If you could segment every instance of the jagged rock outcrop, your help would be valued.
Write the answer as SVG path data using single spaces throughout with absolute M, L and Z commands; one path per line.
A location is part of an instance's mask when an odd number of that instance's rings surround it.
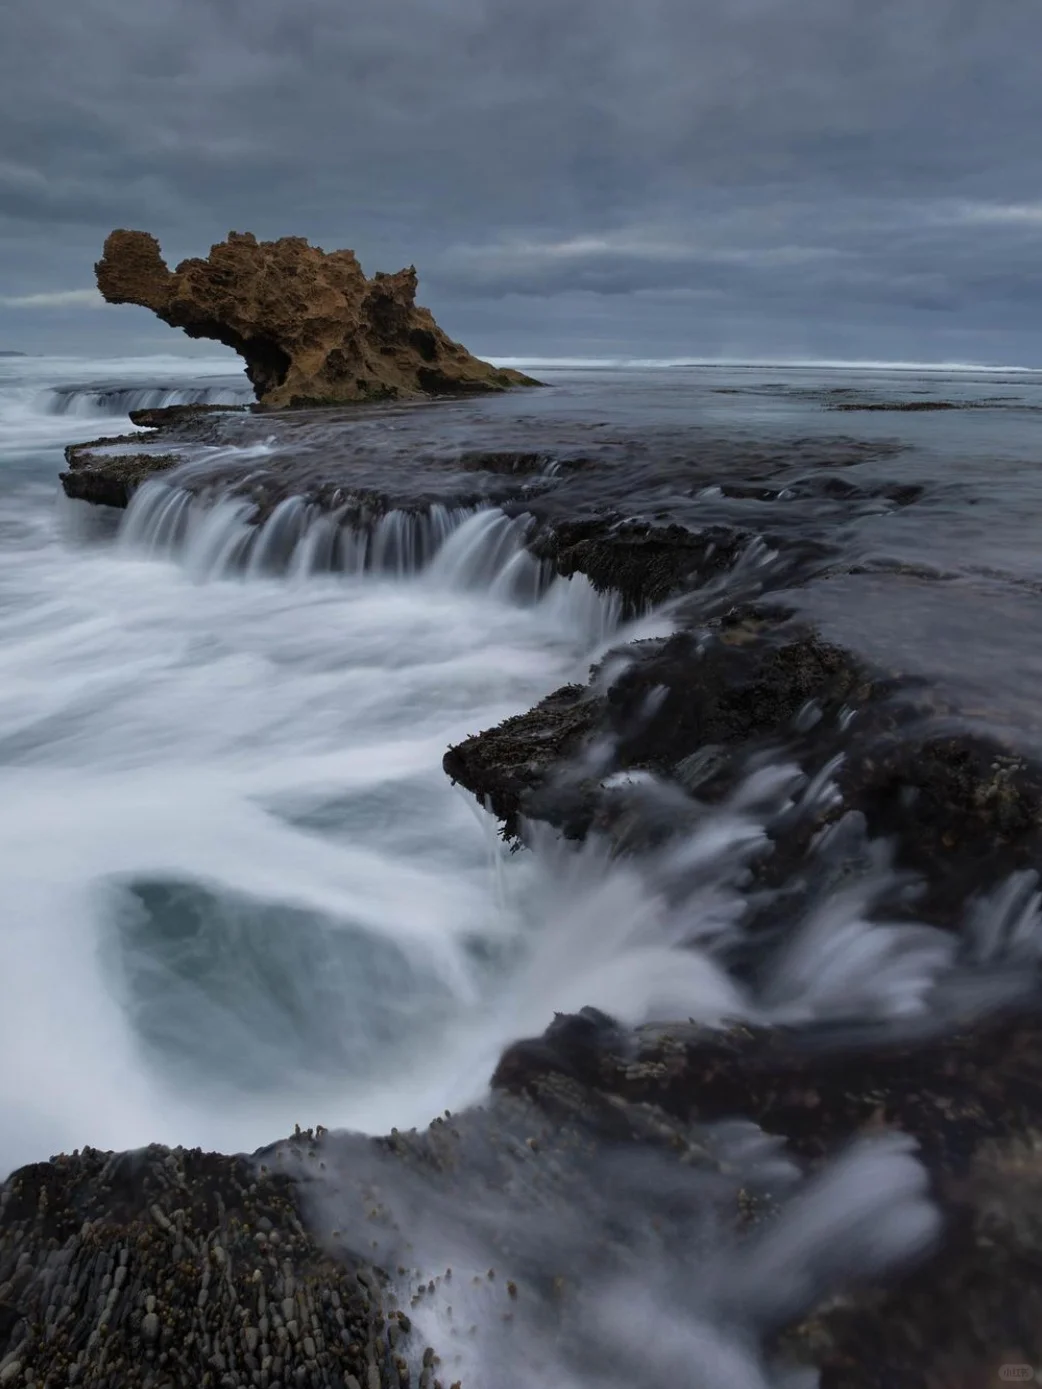
M 259 243 L 253 234 L 231 232 L 227 240 L 213 246 L 208 257 L 184 260 L 172 272 L 163 260 L 157 239 L 144 231 L 116 230 L 106 239 L 103 257 L 95 266 L 99 290 L 108 302 L 137 304 L 151 309 L 164 321 L 193 337 L 217 340 L 241 353 L 259 401 L 269 408 L 415 397 L 432 394 L 499 390 L 535 382 L 518 372 L 498 369 L 475 357 L 441 330 L 428 310 L 416 305 L 417 275 L 413 267 L 367 279 L 351 249 L 326 253 L 299 236 Z

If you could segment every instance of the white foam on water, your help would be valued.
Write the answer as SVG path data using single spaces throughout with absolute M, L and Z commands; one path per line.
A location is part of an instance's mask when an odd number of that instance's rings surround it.
M 250 385 L 231 379 L 219 385 L 193 385 L 180 387 L 161 385 L 135 386 L 131 387 L 101 383 L 52 388 L 46 397 L 46 409 L 50 415 L 71 416 L 80 419 L 99 419 L 129 415 L 131 411 L 189 405 L 246 405 L 253 402 L 255 395 Z
M 132 499 L 117 542 L 124 552 L 177 557 L 196 578 L 283 575 L 298 580 L 325 574 L 381 574 L 403 579 L 423 573 L 426 584 L 452 591 L 479 592 L 496 601 L 523 606 L 540 603 L 551 629 L 571 630 L 585 636 L 594 651 L 611 637 L 621 622 L 622 604 L 617 594 L 599 592 L 585 576 L 554 577 L 548 567 L 533 556 L 524 544 L 531 517 L 507 515 L 496 507 L 454 508 L 436 504 L 415 512 L 393 510 L 363 526 L 347 520 L 342 512 L 328 514 L 295 495 L 282 500 L 260 524 L 253 524 L 252 504 L 234 496 L 201 497 L 176 484 L 153 480 L 140 487 Z
M 4 455 L 0 466 L 7 466 L 14 457 L 82 440 L 88 419 L 109 420 L 113 429 L 131 431 L 128 410 L 168 404 L 196 403 L 205 396 L 209 403 L 245 404 L 254 398 L 233 354 L 187 360 L 182 357 L 160 355 L 103 361 L 62 357 L 0 359 L 0 437 Z
M 532 852 L 510 855 L 474 799 L 451 787 L 439 764 L 446 747 L 578 679 L 614 639 L 669 630 L 668 613 L 620 630 L 620 604 L 582 578 L 554 580 L 524 547 L 528 521 L 491 508 L 389 513 L 362 529 L 290 496 L 255 526 L 247 502 L 153 481 L 138 491 L 115 536 L 96 536 L 99 513 L 54 499 L 59 443 L 74 436 L 74 421 L 47 412 L 47 382 L 72 379 L 65 364 L 0 386 L 0 754 L 5 792 L 0 802 L 0 1170 L 86 1144 L 123 1149 L 153 1141 L 249 1150 L 302 1123 L 384 1132 L 481 1099 L 504 1045 L 542 1031 L 556 1013 L 594 1005 L 629 1025 L 657 1019 L 765 1024 L 857 1017 L 886 1024 L 935 1009 L 949 982 L 1036 964 L 1042 930 L 1036 879 L 1022 874 L 971 907 L 963 937 L 888 917 L 879 905 L 896 880 L 882 852 L 856 886 L 824 886 L 751 982 L 738 982 L 723 963 L 747 930 L 749 871 L 771 848 L 771 825 L 836 804 L 835 763 L 809 777 L 779 756 L 752 767 L 724 804 L 711 807 L 648 772 L 611 776 L 608 739 L 581 750 L 576 770 L 655 811 L 674 833 L 663 849 L 629 860 L 595 836 L 578 848 L 536 832 Z M 762 1349 L 771 1330 L 857 1277 L 880 1275 L 923 1252 L 937 1228 L 921 1167 L 902 1138 L 860 1144 L 808 1186 L 781 1157 L 771 1157 L 789 1204 L 751 1243 L 634 1244 L 632 1264 L 590 1282 L 576 1316 L 599 1365 L 583 1369 L 524 1323 L 504 1362 L 500 1306 L 473 1294 L 480 1332 L 464 1355 L 467 1384 L 603 1389 L 645 1381 L 792 1389 Z M 432 1268 L 455 1256 L 458 1230 L 438 1214 L 413 1232 Z M 600 1225 L 555 1212 L 557 1239 L 597 1260 Z M 415 1318 L 435 1346 L 448 1339 L 443 1296 Z M 755 545 L 737 566 L 747 587 L 771 556 Z M 823 863 L 841 840 L 843 821 L 816 848 Z M 692 1173 L 692 1219 L 706 1203 Z M 743 1141 L 755 1154 L 771 1145 L 755 1133 Z
M 112 541 L 89 538 L 101 513 L 53 498 L 59 458 L 13 426 L 4 436 L 7 517 L 0 554 L 0 751 L 7 791 L 0 813 L 0 870 L 5 906 L 0 938 L 0 1041 L 11 1061 L 0 1076 L 0 1168 L 87 1143 L 120 1148 L 154 1140 L 248 1149 L 321 1110 L 328 1122 L 394 1122 L 402 1107 L 389 1076 L 403 1076 L 404 1105 L 424 1106 L 421 1056 L 434 1055 L 443 1088 L 453 1090 L 458 1054 L 440 1043 L 477 1010 L 526 924 L 494 884 L 532 871 L 490 844 L 488 823 L 473 802 L 450 785 L 439 764 L 448 744 L 527 706 L 565 679 L 584 678 L 588 657 L 614 628 L 616 605 L 581 580 L 550 582 L 522 545 L 526 524 L 491 510 L 388 514 L 362 533 L 289 498 L 260 527 L 249 525 L 249 507 L 231 498 L 201 500 L 160 482 L 141 488 Z M 17 424 L 22 397 L 7 396 L 4 425 Z
M 803 813 L 835 796 L 828 767 L 808 782 L 795 767 L 760 768 L 725 805 L 699 816 L 662 856 L 628 864 L 594 840 L 576 853 L 545 836 L 534 854 L 507 855 L 487 817 L 441 773 L 444 748 L 578 678 L 618 632 L 619 604 L 582 578 L 552 579 L 523 545 L 528 521 L 493 509 L 392 512 L 362 530 L 289 497 L 256 527 L 243 500 L 198 496 L 158 480 L 138 491 L 114 541 L 74 540 L 63 520 L 98 517 L 78 502 L 54 511 L 54 450 L 27 479 L 13 472 L 0 551 L 0 749 L 7 791 L 0 807 L 0 865 L 6 905 L 0 937 L 0 1042 L 17 1062 L 0 1073 L 0 1166 L 86 1143 L 121 1148 L 158 1140 L 231 1148 L 253 1147 L 300 1121 L 386 1130 L 481 1096 L 503 1045 L 543 1029 L 555 1013 L 594 1004 L 628 1022 L 680 1017 L 791 1021 L 859 1013 L 887 1019 L 930 1007 L 935 981 L 952 967 L 952 938 L 924 927 L 878 921 L 870 893 L 836 893 L 817 903 L 753 992 L 727 975 L 719 951 L 741 936 L 748 866 L 768 850 L 771 816 Z M 1023 894 L 980 908 L 972 938 L 985 955 L 1035 939 L 1036 900 Z M 650 776 L 630 778 L 629 794 L 660 798 L 666 816 L 687 815 L 691 800 Z M 593 774 L 606 749 L 584 752 Z
M 783 762 L 754 769 L 725 805 L 710 810 L 649 774 L 618 778 L 618 792 L 654 802 L 679 832 L 659 855 L 628 863 L 594 839 L 577 851 L 542 835 L 533 854 L 509 855 L 472 799 L 451 787 L 439 766 L 445 747 L 577 679 L 619 634 L 619 602 L 582 578 L 554 579 L 524 546 L 528 521 L 491 508 L 388 513 L 363 529 L 288 497 L 258 526 L 246 502 L 152 481 L 138 491 L 113 540 L 75 538 L 67 523 L 100 517 L 78 502 L 54 510 L 55 449 L 36 453 L 16 427 L 4 438 L 7 484 L 0 548 L 0 751 L 7 791 L 0 805 L 0 874 L 6 902 L 0 936 L 0 1042 L 17 1061 L 0 1072 L 0 1167 L 82 1143 L 119 1147 L 164 1140 L 239 1149 L 265 1142 L 298 1120 L 384 1131 L 481 1096 L 503 1045 L 543 1029 L 555 1013 L 593 1004 L 631 1024 L 658 1017 L 789 1022 L 850 1016 L 896 1019 L 932 1008 L 938 982 L 956 969 L 957 938 L 876 910 L 888 873 L 814 901 L 754 987 L 732 980 L 721 962 L 743 932 L 749 867 L 770 849 L 770 823 L 835 802 L 834 766 L 809 779 Z M 975 907 L 962 955 L 978 963 L 1036 954 L 1039 911 L 1033 884 L 1019 883 Z M 0 396 L 0 424 L 20 419 L 22 379 Z M 607 745 L 579 751 L 585 777 L 611 764 Z M 668 630 L 669 617 L 652 614 L 629 635 Z M 736 578 L 769 556 L 761 545 L 738 563 Z

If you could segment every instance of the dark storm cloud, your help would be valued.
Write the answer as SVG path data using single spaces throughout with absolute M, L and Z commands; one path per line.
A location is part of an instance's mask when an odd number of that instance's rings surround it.
M 989 353 L 1030 350 L 1031 322 L 1042 323 L 1042 154 L 1036 137 L 1042 115 L 1042 9 L 1037 0 L 731 0 L 395 0 L 6 0 L 0 13 L 0 294 L 7 302 L 3 332 L 46 333 L 47 306 L 28 297 L 87 289 L 102 236 L 115 224 L 154 229 L 172 259 L 202 252 L 232 227 L 355 247 L 369 269 L 417 263 L 428 300 L 453 332 L 475 324 L 487 350 L 578 352 L 632 335 L 637 356 L 667 343 L 707 352 L 740 327 L 747 351 L 783 343 L 856 342 L 860 324 L 865 355 L 906 356 L 902 343 L 980 339 Z

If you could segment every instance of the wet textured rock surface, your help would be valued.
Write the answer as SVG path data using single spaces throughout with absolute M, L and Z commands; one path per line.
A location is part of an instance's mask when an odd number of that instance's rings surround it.
M 1019 870 L 1033 870 L 1042 859 L 1042 766 L 1035 757 L 978 730 L 922 682 L 873 667 L 778 608 L 741 606 L 690 631 L 625 647 L 595 669 L 587 686 L 565 686 L 531 710 L 448 749 L 444 769 L 498 816 L 508 837 L 525 836 L 525 821 L 545 821 L 578 839 L 595 827 L 623 849 L 645 847 L 685 824 L 681 806 L 712 805 L 731 792 L 759 757 L 789 757 L 813 778 L 832 774 L 839 795 L 805 817 L 780 821 L 771 832 L 771 853 L 756 871 L 761 883 L 788 886 L 789 894 L 811 869 L 810 849 L 817 835 L 851 809 L 863 816 L 869 835 L 893 842 L 898 867 L 914 875 L 919 888 L 903 910 L 947 928 L 956 925 L 965 902 Z M 664 826 L 650 806 L 626 791 L 626 778 L 650 774 L 677 793 Z
M 153 1147 L 135 1153 L 107 1155 L 90 1149 L 20 1170 L 0 1188 L 0 1383 L 7 1385 L 179 1386 L 277 1384 L 399 1386 L 387 1342 L 382 1279 L 361 1258 L 332 1260 L 303 1228 L 293 1183 L 244 1159 Z
M 1042 1077 L 1042 1017 L 1036 1007 L 952 1033 L 900 1037 L 856 1030 L 837 1036 L 819 1030 L 650 1028 L 622 1037 L 594 1014 L 559 1018 L 543 1037 L 519 1044 L 505 1053 L 492 1083 L 560 1112 L 560 1095 L 579 1089 L 608 1106 L 617 1097 L 656 1105 L 678 1123 L 750 1117 L 815 1165 L 856 1135 L 896 1129 L 915 1136 L 945 1221 L 940 1242 L 929 1258 L 887 1290 L 865 1291 L 844 1298 L 781 1334 L 779 1343 L 793 1358 L 821 1367 L 823 1386 L 987 1385 L 996 1382 L 1003 1364 L 1036 1364 L 1042 1352 L 1042 1283 L 1038 1271 L 1042 1242 L 1042 1147 L 1039 1131 L 1039 1084 Z
M 9 1383 L 381 1385 L 468 1383 L 467 1368 L 500 1364 L 502 1384 L 545 1382 L 515 1375 L 537 1345 L 550 1382 L 569 1364 L 595 1373 L 599 1356 L 589 1290 L 695 1258 L 702 1276 L 765 1256 L 792 1198 L 849 1140 L 899 1129 L 917 1138 L 944 1221 L 940 1244 L 888 1286 L 854 1284 L 798 1292 L 768 1339 L 768 1354 L 779 1362 L 821 1365 L 824 1385 L 911 1386 L 954 1382 L 985 1386 L 1004 1363 L 1033 1362 L 1039 1353 L 1039 1240 L 1042 1236 L 1042 1182 L 1036 1126 L 1041 1036 L 1036 1011 L 988 1021 L 948 1036 L 825 1035 L 819 1031 L 679 1026 L 623 1029 L 588 1009 L 503 1055 L 489 1104 L 380 1141 L 310 1131 L 245 1159 L 153 1148 L 116 1157 L 90 1151 L 21 1170 L 0 1191 L 0 1362 Z M 752 1118 L 797 1156 L 786 1172 L 766 1150 L 750 1161 L 747 1136 L 727 1123 Z M 624 1381 L 651 1384 L 661 1355 L 651 1340 L 642 1353 L 651 1377 Z M 427 1348 L 431 1312 L 444 1332 L 443 1343 Z M 619 1365 L 599 1367 L 612 1385 Z
M 71 445 L 65 450 L 68 469 L 60 475 L 64 493 L 71 499 L 116 508 L 125 508 L 138 487 L 151 477 L 175 467 L 180 460 L 176 454 L 159 452 L 104 452 L 105 447 L 133 445 L 133 436 L 118 436 L 88 445 Z
M 131 1183 L 97 1154 L 28 1169 L 5 1186 L 0 1272 L 0 1373 L 34 1383 L 82 1356 L 84 1382 L 108 1383 L 95 1323 L 77 1311 L 76 1338 L 47 1337 L 51 1260 L 95 1210 L 117 1262 L 133 1231 L 149 1231 L 154 1173 L 173 1173 L 164 1219 L 192 1197 L 191 1235 L 200 1249 L 235 1246 L 234 1269 L 248 1266 L 261 1229 L 235 1182 L 291 1243 L 290 1262 L 258 1263 L 268 1302 L 287 1298 L 285 1279 L 315 1278 L 313 1299 L 362 1297 L 349 1328 L 319 1309 L 313 1356 L 279 1361 L 280 1382 L 393 1384 L 468 1381 L 458 1272 L 430 1264 L 423 1237 L 439 1224 L 492 1258 L 479 1279 L 483 1382 L 507 1385 L 529 1333 L 554 1354 L 524 1385 L 561 1382 L 562 1363 L 629 1386 L 673 1382 L 656 1337 L 643 1331 L 636 1366 L 613 1356 L 580 1286 L 634 1273 L 625 1255 L 656 1221 L 695 1249 L 701 1274 L 719 1251 L 754 1264 L 780 1210 L 781 1178 L 735 1158 L 726 1126 L 751 1120 L 784 1152 L 793 1184 L 825 1171 L 850 1143 L 893 1131 L 915 1141 L 944 1224 L 937 1244 L 915 1262 L 851 1287 L 812 1280 L 803 1302 L 765 1319 L 771 1356 L 821 1368 L 825 1389 L 984 1389 L 1006 1364 L 1042 1364 L 1042 1055 L 1037 1008 L 1037 956 L 1022 930 L 1042 853 L 1042 777 L 1033 690 L 982 694 L 965 672 L 1011 607 L 1022 646 L 1030 641 L 1036 594 L 980 576 L 910 557 L 901 536 L 940 529 L 949 479 L 912 471 L 894 438 L 763 437 L 586 415 L 573 401 L 518 417 L 516 403 L 501 397 L 424 407 L 374 406 L 273 416 L 197 411 L 137 418 L 158 433 L 71 450 L 67 493 L 120 507 L 153 472 L 197 496 L 232 493 L 262 522 L 290 497 L 357 527 L 393 511 L 496 506 L 527 521 L 526 544 L 553 572 L 585 575 L 630 617 L 667 602 L 670 634 L 624 634 L 589 674 L 494 728 L 475 732 L 447 752 L 444 767 L 523 842 L 545 822 L 573 839 L 597 839 L 608 863 L 653 861 L 719 810 L 732 814 L 756 776 L 788 766 L 792 803 L 764 816 L 762 841 L 742 880 L 747 906 L 741 929 L 713 947 L 762 1014 L 715 1030 L 679 1021 L 634 1030 L 590 1009 L 506 1050 L 487 1105 L 372 1144 L 347 1135 L 311 1135 L 245 1160 L 146 1154 Z M 886 896 L 863 907 L 890 922 L 942 929 L 952 971 L 929 1018 L 780 1024 L 768 1016 L 770 971 L 826 894 L 872 877 L 871 845 L 885 845 L 893 871 Z M 267 1370 L 242 1338 L 211 1355 L 230 1313 L 197 1326 L 202 1283 L 168 1265 L 180 1349 L 163 1365 L 171 1383 L 276 1382 L 272 1320 Z M 139 1332 L 118 1330 L 119 1382 L 163 1381 Z M 393 1297 L 418 1324 L 429 1306 L 454 1305 L 459 1327 L 442 1318 L 430 1361 L 396 1314 Z M 972 928 L 982 902 L 1008 888 L 995 940 Z M 248 1283 L 230 1303 L 259 1334 L 259 1301 Z M 159 1278 L 166 1247 L 153 1231 L 140 1283 Z M 697 1283 L 666 1237 L 653 1259 Z M 630 1309 L 653 1284 L 650 1262 L 626 1288 Z M 244 1244 L 207 1195 L 212 1186 L 242 1222 Z M 71 1262 L 94 1273 L 94 1245 L 72 1244 Z M 684 1225 L 695 1206 L 712 1214 L 708 1235 Z M 390 1292 L 364 1270 L 372 1258 L 396 1285 Z M 937 632 L 949 630 L 955 659 L 945 666 Z M 837 392 L 825 409 L 867 406 Z M 924 401 L 896 413 L 945 415 Z M 597 1236 L 583 1243 L 572 1214 Z M 739 1313 L 713 1303 L 717 1323 Z M 51 1211 L 72 1212 L 55 1234 Z M 257 1163 L 282 1172 L 263 1183 Z
M 526 397 L 546 404 L 520 416 L 514 396 L 266 414 L 194 407 L 134 413 L 135 422 L 154 431 L 72 445 L 62 482 L 69 496 L 124 506 L 136 483 L 154 474 L 195 493 L 225 492 L 252 501 L 258 521 L 291 496 L 348 520 L 389 511 L 491 505 L 532 517 L 531 549 L 562 574 L 585 573 L 599 589 L 620 592 L 628 611 L 638 611 L 724 572 L 757 534 L 784 542 L 793 565 L 812 572 L 834 548 L 820 539 L 827 524 L 899 509 L 913 502 L 920 490 L 885 472 L 896 451 L 891 440 L 869 444 L 841 436 L 771 440 L 728 436 L 708 427 L 678 429 L 653 421 L 593 417 L 550 391 Z M 858 483 L 849 476 L 857 467 L 885 470 L 882 478 Z
M 471 355 L 438 327 L 429 311 L 416 305 L 417 276 L 414 267 L 366 279 L 352 250 L 325 252 L 294 236 L 261 243 L 250 233 L 230 233 L 227 240 L 212 247 L 207 259 L 186 259 L 170 272 L 154 237 L 142 231 L 117 230 L 110 234 L 96 268 L 98 286 L 107 302 L 139 304 L 191 337 L 217 340 L 242 354 L 259 402 L 270 408 L 474 391 L 501 391 L 514 385 L 535 384 L 518 372 L 497 369 Z
M 709 1123 L 741 1116 L 784 1138 L 799 1155 L 818 1162 L 865 1128 L 894 1125 L 915 1137 L 932 1172 L 963 1178 L 986 1145 L 1030 1133 L 1036 1123 L 1038 1078 L 1042 1072 L 1042 1011 L 1023 1006 L 954 1031 L 908 1025 L 895 1029 L 849 1026 L 793 1028 L 741 1026 L 720 1030 L 693 1025 L 647 1026 L 622 1034 L 594 1012 L 560 1016 L 541 1038 L 520 1042 L 503 1053 L 492 1086 L 552 1105 L 560 1081 L 571 1081 L 593 1096 L 619 1096 L 629 1103 L 652 1103 L 679 1121 Z

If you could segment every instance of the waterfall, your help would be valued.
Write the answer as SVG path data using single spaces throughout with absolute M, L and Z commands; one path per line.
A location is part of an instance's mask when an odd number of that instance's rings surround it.
M 595 646 L 609 639 L 622 619 L 622 604 L 617 594 L 598 592 L 585 576 L 555 577 L 549 565 L 532 555 L 524 544 L 533 520 L 527 515 L 509 517 L 497 507 L 463 508 L 434 504 L 416 512 L 396 508 L 365 525 L 347 519 L 343 511 L 328 513 L 298 495 L 283 499 L 261 523 L 251 521 L 252 503 L 226 495 L 214 500 L 162 481 L 150 480 L 137 489 L 123 520 L 118 543 L 125 552 L 175 559 L 197 579 L 284 577 L 295 582 L 322 575 L 379 575 L 405 580 L 422 574 L 432 586 L 458 591 L 479 591 L 508 604 L 527 606 L 541 602 L 563 628 L 584 632 Z
M 89 418 L 126 417 L 131 411 L 186 405 L 247 405 L 255 399 L 252 390 L 247 384 L 231 378 L 220 384 L 175 387 L 160 385 L 122 387 L 99 385 L 53 387 L 47 394 L 46 409 L 48 414 Z

